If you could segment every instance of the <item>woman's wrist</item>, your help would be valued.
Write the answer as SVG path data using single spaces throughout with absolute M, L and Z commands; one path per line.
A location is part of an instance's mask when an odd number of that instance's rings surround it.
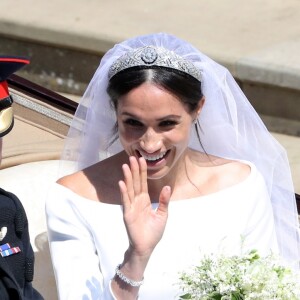
M 149 255 L 143 255 L 137 254 L 134 250 L 129 248 L 125 253 L 123 263 L 117 266 L 115 275 L 111 283 L 112 292 L 115 295 L 117 299 L 124 299 L 128 300 L 131 299 L 137 299 L 140 286 L 143 284 L 144 278 L 144 273 L 148 262 L 150 257 Z
M 132 287 L 140 287 L 144 282 L 144 277 L 140 280 L 139 281 L 133 280 L 124 275 L 120 269 L 121 268 L 121 264 L 119 264 L 116 269 L 115 277 L 119 278 L 120 280 L 129 285 Z
M 148 262 L 150 258 L 149 254 L 144 255 L 138 254 L 131 248 L 130 248 L 125 252 L 124 257 L 124 259 L 119 269 L 125 276 L 135 281 L 141 281 L 144 276 L 144 273 Z

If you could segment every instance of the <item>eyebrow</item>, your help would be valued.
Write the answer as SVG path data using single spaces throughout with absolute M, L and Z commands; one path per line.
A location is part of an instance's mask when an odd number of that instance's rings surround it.
M 171 114 L 166 116 L 165 116 L 161 118 L 157 119 L 157 121 L 161 121 L 169 119 L 181 119 L 182 116 L 181 115 L 177 115 Z M 126 112 L 125 112 L 121 114 L 123 115 L 121 116 L 126 116 L 134 118 L 138 120 L 140 119 L 140 118 L 130 113 Z

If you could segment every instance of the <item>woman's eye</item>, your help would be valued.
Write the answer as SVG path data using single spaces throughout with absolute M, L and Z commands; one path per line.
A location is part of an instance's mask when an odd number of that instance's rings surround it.
M 169 127 L 177 125 L 177 122 L 172 120 L 164 120 L 166 121 L 162 121 L 159 125 L 162 127 Z
M 134 119 L 128 119 L 124 121 L 125 124 L 135 127 L 142 127 L 143 125 L 142 123 Z

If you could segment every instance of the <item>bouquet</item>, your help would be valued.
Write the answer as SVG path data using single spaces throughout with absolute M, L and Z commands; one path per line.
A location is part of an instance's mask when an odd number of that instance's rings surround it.
M 293 273 L 292 270 L 281 265 L 278 257 L 272 254 L 263 257 L 259 256 L 258 251 L 253 250 L 244 254 L 235 256 L 217 255 L 208 255 L 204 256 L 199 265 L 195 266 L 190 272 L 181 272 L 179 284 L 184 293 L 179 299 L 228 300 L 272 300 L 276 299 L 285 300 L 300 300 L 300 277 L 298 273 Z

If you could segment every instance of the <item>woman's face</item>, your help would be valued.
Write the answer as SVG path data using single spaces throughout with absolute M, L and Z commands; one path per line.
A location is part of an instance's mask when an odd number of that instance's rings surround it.
M 146 160 L 148 168 L 148 179 L 158 179 L 168 174 L 173 167 L 181 161 L 182 155 L 188 146 L 191 129 L 193 121 L 199 113 L 204 100 L 200 102 L 198 111 L 190 113 L 187 107 L 183 104 L 171 93 L 157 86 L 150 83 L 145 83 L 119 98 L 118 102 L 117 117 L 119 136 L 122 145 L 129 156 L 139 157 L 143 156 Z

